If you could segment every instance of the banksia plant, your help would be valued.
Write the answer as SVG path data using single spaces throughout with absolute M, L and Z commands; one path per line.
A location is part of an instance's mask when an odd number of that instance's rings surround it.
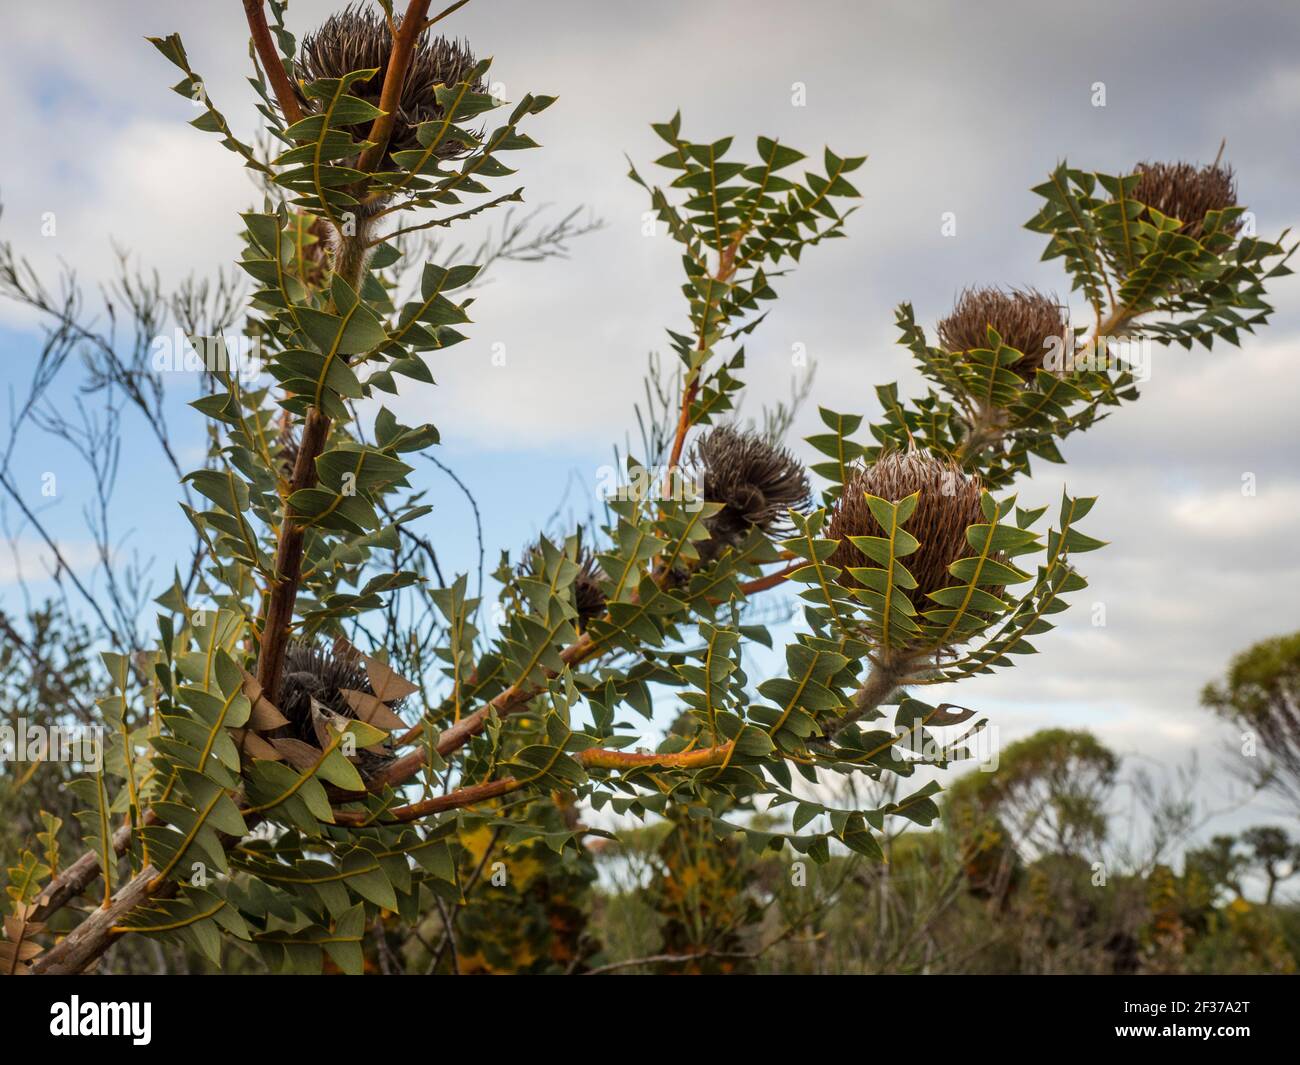
M 901 400 L 894 385 L 879 390 L 886 417 L 873 431 L 878 445 L 903 449 L 914 444 L 980 472 L 986 487 L 996 490 L 1029 473 L 1034 456 L 1062 463 L 1061 441 L 1137 397 L 1155 344 L 1210 347 L 1218 338 L 1233 344 L 1268 321 L 1273 309 L 1267 298 L 1266 284 L 1292 272 L 1286 263 L 1296 246 L 1263 240 L 1245 232 L 1232 169 L 1218 160 L 1204 168 L 1185 163 L 1143 163 L 1126 176 L 1087 172 L 1063 163 L 1034 191 L 1044 202 L 1026 227 L 1049 238 L 1043 258 L 1061 260 L 1075 292 L 1088 303 L 1092 320 L 1088 328 L 1067 325 L 1054 301 L 1033 290 L 968 289 L 937 327 L 937 344 L 932 344 L 906 302 L 896 311 L 901 340 L 935 388 L 910 403 Z M 828 422 L 837 433 L 816 444 L 828 456 L 845 453 L 842 416 Z M 1044 365 L 1044 356 L 1059 346 L 1062 358 Z
M 304 38 L 296 65 L 300 84 L 329 79 L 342 79 L 352 72 L 373 69 L 376 75 L 351 87 L 352 96 L 378 108 L 384 73 L 389 67 L 395 38 L 382 14 L 372 7 L 355 5 L 330 16 L 320 28 Z M 466 82 L 472 92 L 482 93 L 484 86 L 467 42 L 421 34 L 418 38 L 397 100 L 396 117 L 388 142 L 388 162 L 391 166 L 393 153 L 422 148 L 418 132 L 420 124 L 445 118 L 445 111 L 438 92 Z M 434 153 L 440 160 L 462 156 L 469 145 L 456 139 L 439 144 Z M 308 114 L 317 113 L 321 104 L 298 87 L 298 100 Z M 346 127 L 358 140 L 363 139 L 368 125 Z M 394 21 L 400 30 L 400 15 Z
M 435 425 L 404 425 L 382 399 L 433 381 L 428 363 L 464 339 L 474 263 L 415 262 L 419 286 L 398 306 L 405 233 L 446 228 L 520 198 L 505 160 L 536 145 L 522 128 L 555 98 L 525 94 L 510 106 L 481 91 L 487 69 L 462 46 L 432 38 L 427 2 L 389 18 L 351 8 L 327 21 L 297 53 L 288 30 L 268 27 L 263 3 L 246 0 L 258 88 L 282 154 L 265 160 L 208 101 L 178 35 L 152 42 L 185 75 L 175 91 L 207 108 L 196 122 L 266 179 L 267 202 L 240 217 L 240 267 L 254 281 L 247 313 L 270 376 L 253 389 L 222 370 L 194 406 L 210 425 L 207 463 L 189 475 L 196 579 L 166 590 L 148 670 L 124 654 L 104 653 L 111 688 L 100 704 L 110 746 L 102 772 L 85 781 L 90 855 L 32 894 L 38 923 L 105 878 L 95 914 L 32 962 L 33 972 L 83 971 L 121 934 L 179 938 L 220 965 L 227 939 L 274 971 L 362 970 L 364 933 L 384 911 L 413 926 L 433 898 L 457 911 L 472 894 L 456 873 L 481 828 L 571 863 L 584 855 L 589 811 L 638 818 L 687 812 L 703 836 L 747 833 L 758 847 L 788 845 L 820 862 L 841 847 L 878 859 L 887 817 L 932 823 L 936 781 L 874 808 L 832 809 L 814 798 L 834 789 L 792 790 L 795 772 L 815 786 L 852 773 L 911 775 L 889 738 L 858 726 L 888 716 L 899 735 L 958 725 L 974 715 L 924 703 L 924 687 L 1014 667 L 1085 584 L 1075 560 L 1103 544 L 1079 529 L 1094 500 L 1064 495 L 1051 517 L 1005 493 L 1035 454 L 1060 462 L 1059 441 L 1135 395 L 1131 378 L 1109 368 L 1039 374 L 1045 339 L 1064 331 L 1055 304 L 1032 290 L 967 291 L 932 347 L 906 307 L 898 324 L 933 388 L 909 400 L 895 384 L 878 387 L 879 417 L 821 409 L 826 430 L 808 440 L 824 459 L 806 470 L 780 442 L 714 423 L 740 404 L 748 338 L 810 250 L 845 236 L 865 156 L 805 155 L 773 137 L 690 142 L 679 114 L 652 127 L 668 149 L 657 161 L 662 184 L 631 171 L 680 256 L 685 302 L 670 345 L 681 365 L 681 390 L 630 469 L 648 489 L 607 499 L 599 528 L 530 550 L 525 573 L 504 562 L 497 575 L 505 591 L 489 622 L 464 573 L 443 578 L 432 546 L 410 527 L 429 513 L 406 457 L 439 445 Z M 1232 229 L 1242 207 L 1205 208 L 1195 237 L 1178 230 L 1190 221 L 1135 199 L 1143 174 L 1110 177 L 1061 166 L 1038 192 L 1046 204 L 1031 223 L 1095 314 L 1094 334 L 1130 327 L 1165 341 L 1228 339 L 1265 321 L 1264 281 L 1285 274 L 1285 250 Z M 781 587 L 800 610 L 773 675 L 751 684 L 746 642 L 773 636 L 752 623 L 755 597 Z M 329 234 L 327 263 L 295 270 L 294 234 L 311 219 Z M 648 751 L 628 709 L 650 719 L 666 703 L 683 724 Z M 196 860 L 229 873 L 200 885 L 189 878 Z M 377 754 L 363 776 L 339 747 Z M 697 470 L 703 500 L 672 490 Z M 454 954 L 454 915 L 440 915 Z M 762 809 L 770 830 L 745 819 Z
M 720 509 L 705 521 L 710 534 L 706 551 L 711 557 L 727 547 L 739 547 L 754 529 L 768 536 L 778 536 L 790 529 L 789 511 L 806 509 L 811 498 L 807 473 L 801 463 L 786 449 L 769 441 L 756 431 L 742 431 L 729 426 L 720 426 L 709 430 L 697 439 L 687 462 L 699 479 L 698 488 L 704 501 L 719 505 Z
M 1236 182 L 1231 167 L 1217 162 L 1201 167 L 1186 162 L 1164 163 L 1139 163 L 1134 169 L 1139 178 L 1131 196 L 1146 208 L 1141 217 L 1146 221 L 1151 221 L 1151 210 L 1181 223 L 1178 232 L 1197 240 L 1203 233 L 1206 217 L 1211 212 L 1224 212 L 1237 206 Z M 1240 228 L 1240 219 L 1228 218 L 1221 223 L 1224 229 L 1235 232 Z
M 839 542 L 828 563 L 845 571 L 840 581 L 851 588 L 861 583 L 852 574 L 853 569 L 873 565 L 870 559 L 852 542 L 854 537 L 884 538 L 887 534 L 871 510 L 870 498 L 897 504 L 914 495 L 918 498 L 906 530 L 920 543 L 905 563 L 915 585 L 904 590 L 917 612 L 933 608 L 930 594 L 956 583 L 948 567 L 971 553 L 966 531 L 983 520 L 981 504 L 982 490 L 978 476 L 965 473 L 954 462 L 914 449 L 886 453 L 858 469 L 847 482 L 831 515 L 827 536 Z
M 602 615 L 605 611 L 607 600 L 603 585 L 607 579 L 600 566 L 599 562 L 588 548 L 583 548 L 578 559 L 579 569 L 573 583 L 574 604 L 578 614 L 579 627 L 584 629 L 591 620 Z
M 989 329 L 995 330 L 1004 346 L 1014 349 L 1021 357 L 1010 363 L 1009 369 L 1022 379 L 1031 380 L 1050 353 L 1064 351 L 1069 330 L 1062 313 L 1063 307 L 1057 299 L 1032 289 L 1003 289 L 990 287 L 964 289 L 949 315 L 938 323 L 937 330 L 940 347 L 955 355 L 990 347 Z

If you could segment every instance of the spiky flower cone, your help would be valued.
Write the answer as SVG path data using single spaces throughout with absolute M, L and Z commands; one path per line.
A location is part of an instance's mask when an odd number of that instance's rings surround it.
M 1205 218 L 1208 212 L 1237 206 L 1237 192 L 1232 168 L 1217 162 L 1203 167 L 1184 162 L 1170 163 L 1152 163 L 1142 162 L 1134 168 L 1140 179 L 1132 197 L 1141 203 L 1181 222 L 1180 232 L 1197 240 L 1203 232 Z M 1224 227 L 1233 233 L 1239 228 L 1241 222 L 1234 220 Z
M 580 569 L 572 584 L 574 604 L 578 614 L 578 628 L 583 631 L 591 620 L 605 614 L 607 599 L 601 583 L 605 580 L 604 572 L 590 547 L 580 542 L 578 549 L 577 563 Z M 540 558 L 540 546 L 534 545 L 525 552 L 516 570 L 523 576 L 532 570 L 533 561 Z M 583 534 L 579 526 L 579 537 Z
M 1004 344 L 1021 352 L 1023 357 L 1010 367 L 1021 378 L 1030 379 L 1053 349 L 1053 337 L 1067 343 L 1068 324 L 1064 322 L 1059 301 L 1034 289 L 1001 289 L 990 286 L 964 289 L 950 314 L 938 323 L 937 332 L 940 344 L 947 351 L 954 354 L 988 347 L 987 327 L 992 326 L 1001 337 Z
M 573 588 L 575 605 L 578 613 L 579 627 L 584 629 L 591 620 L 604 614 L 606 607 L 606 596 L 601 583 L 605 576 L 599 563 L 589 549 L 583 548 L 579 556 L 580 571 L 574 581 Z
M 351 93 L 378 107 L 385 73 L 393 47 L 393 32 L 376 8 L 351 6 L 329 17 L 318 30 L 304 38 L 296 64 L 299 80 L 307 82 L 325 78 L 338 78 L 355 71 L 375 68 L 379 72 L 367 82 L 354 84 Z M 426 32 L 418 39 L 399 99 L 396 119 L 388 144 L 388 153 L 420 147 L 415 128 L 421 123 L 442 118 L 443 111 L 436 98 L 435 89 L 440 86 L 453 86 L 467 79 L 477 63 L 467 44 L 442 37 L 430 38 Z M 440 158 L 452 158 L 463 153 L 466 146 L 452 140 L 439 146 L 435 154 Z M 318 104 L 300 93 L 301 103 L 308 112 Z M 350 131 L 359 139 L 364 139 L 368 127 Z M 484 90 L 481 81 L 471 87 L 476 93 Z M 400 28 L 400 15 L 395 21 Z
M 846 568 L 878 566 L 848 540 L 847 536 L 882 536 L 886 534 L 869 510 L 866 493 L 895 503 L 919 491 L 918 505 L 904 527 L 920 542 L 917 551 L 901 560 L 918 584 L 906 593 L 919 612 L 936 608 L 927 595 L 955 582 L 947 571 L 950 564 L 973 553 L 966 540 L 966 528 L 984 521 L 980 503 L 981 485 L 978 477 L 964 472 L 956 465 L 918 449 L 885 453 L 875 463 L 859 468 L 848 480 L 832 514 L 827 537 L 841 541 L 828 562 L 844 571 L 838 581 L 849 588 L 857 584 Z
M 806 471 L 790 452 L 770 442 L 759 433 L 724 426 L 710 430 L 696 441 L 687 463 L 700 474 L 702 495 L 706 502 L 723 504 L 723 509 L 705 522 L 711 535 L 704 553 L 713 557 L 727 546 L 739 546 L 754 527 L 769 535 L 779 535 L 789 527 L 788 510 L 803 510 L 809 504 L 810 490 Z
M 286 646 L 282 678 L 278 694 L 277 706 L 290 723 L 289 732 L 293 738 L 316 747 L 321 746 L 315 725 L 312 703 L 313 699 L 337 715 L 354 719 L 356 715 L 343 693 L 346 689 L 374 695 L 363 663 L 359 658 L 341 655 L 309 643 L 293 641 Z M 355 763 L 363 777 L 369 777 L 391 761 L 391 757 L 366 749 L 357 751 Z

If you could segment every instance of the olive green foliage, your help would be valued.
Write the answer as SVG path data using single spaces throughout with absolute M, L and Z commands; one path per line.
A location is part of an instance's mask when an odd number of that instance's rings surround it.
M 628 458 L 628 490 L 608 500 L 600 527 L 539 541 L 521 565 L 503 564 L 500 614 L 490 625 L 464 574 L 436 584 L 399 549 L 429 509 L 413 481 L 413 461 L 440 441 L 434 424 L 402 425 L 383 398 L 433 381 L 429 366 L 467 338 L 475 263 L 422 262 L 414 292 L 396 285 L 411 231 L 445 230 L 522 197 L 508 182 L 517 153 L 537 148 L 527 128 L 556 99 L 527 93 L 508 105 L 484 91 L 491 61 L 477 62 L 457 84 L 436 86 L 409 140 L 366 169 L 377 70 L 300 82 L 304 117 L 290 122 L 259 69 L 253 79 L 273 147 L 269 155 L 236 139 L 175 34 L 151 42 L 183 75 L 174 91 L 204 107 L 194 126 L 213 134 L 264 182 L 265 201 L 242 215 L 240 267 L 254 282 L 243 333 L 257 342 L 273 384 L 214 368 L 212 390 L 192 405 L 213 430 L 206 464 L 188 475 L 185 512 L 203 548 L 201 577 L 160 595 L 156 646 L 143 654 L 103 653 L 97 715 L 111 740 L 103 769 L 77 783 L 82 841 L 105 871 L 102 899 L 143 878 L 150 901 L 123 918 L 115 935 L 177 942 L 212 965 L 247 964 L 279 972 L 362 971 L 393 920 L 422 934 L 401 945 L 405 964 L 460 971 L 574 971 L 603 964 L 602 934 L 584 929 L 592 832 L 572 811 L 673 824 L 661 854 L 661 953 L 741 955 L 726 922 L 750 920 L 742 855 L 779 855 L 862 875 L 872 893 L 897 826 L 938 821 L 937 784 L 912 785 L 918 758 L 942 769 L 965 758 L 974 712 L 917 698 L 920 687 L 1008 668 L 1048 633 L 1069 596 L 1087 586 L 1074 561 L 1103 543 L 1080 528 L 1095 500 L 1065 494 L 1051 515 L 994 494 L 1028 471 L 1030 454 L 1060 462 L 1059 441 L 1137 394 L 1129 371 L 1106 366 L 1013 373 L 1026 357 L 989 330 L 986 347 L 956 354 L 931 347 L 905 304 L 897 314 L 904 342 L 934 387 L 910 401 L 893 384 L 880 387 L 881 420 L 822 409 L 816 507 L 790 511 L 778 540 L 759 524 L 709 543 L 722 503 L 692 498 L 680 462 L 687 437 L 734 414 L 746 374 L 744 345 L 805 255 L 846 235 L 865 158 L 825 149 L 811 159 L 775 138 L 690 140 L 678 115 L 653 127 L 667 149 L 655 162 L 664 184 L 631 170 L 681 259 L 684 316 L 669 333 L 684 387 L 673 449 Z M 1045 204 L 1030 224 L 1096 310 L 1100 332 L 1116 324 L 1161 343 L 1229 340 L 1267 319 L 1264 282 L 1287 273 L 1282 245 L 1236 234 L 1237 207 L 1206 218 L 1195 235 L 1131 197 L 1136 179 L 1062 168 L 1035 191 Z M 952 583 L 916 598 L 908 560 L 919 551 L 918 494 L 865 500 L 883 535 L 851 537 L 864 563 L 848 573 L 831 564 L 830 512 L 860 462 L 919 447 L 989 488 L 947 568 Z M 1114 776 L 1100 750 L 1063 733 L 1042 745 L 1009 751 L 1006 791 L 971 798 L 992 802 L 1021 862 L 1101 838 L 1105 818 L 1085 780 Z M 372 693 L 352 692 L 354 716 L 321 713 L 316 745 L 286 741 L 276 694 L 253 679 L 286 578 L 278 560 L 302 531 L 291 634 L 363 663 Z M 743 657 L 747 643 L 772 637 L 745 617 L 751 595 L 787 580 L 802 612 L 777 672 L 754 684 Z M 373 641 L 365 624 L 410 594 L 426 595 L 441 617 L 434 632 Z M 670 700 L 684 716 L 655 752 L 633 751 L 654 703 Z M 273 38 L 291 74 L 297 45 L 272 0 Z M 723 902 L 705 907 L 683 878 L 706 868 Z M 1019 821 L 1040 780 L 1054 787 L 1043 820 Z M 364 753 L 381 753 L 404 773 L 363 777 Z M 285 471 L 324 425 L 306 480 Z M 578 608 L 578 577 L 597 582 L 604 609 Z M 881 786 L 841 802 L 825 799 L 846 779 Z M 489 894 L 493 861 L 502 861 L 509 895 Z M 793 900 L 782 906 L 788 928 L 814 919 Z M 924 845 L 907 860 L 929 869 Z

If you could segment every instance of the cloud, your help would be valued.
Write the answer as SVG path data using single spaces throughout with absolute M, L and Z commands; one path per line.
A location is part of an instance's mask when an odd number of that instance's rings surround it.
M 54 553 L 44 541 L 34 536 L 20 536 L 12 540 L 0 542 L 0 587 L 8 587 L 24 581 L 29 584 L 37 584 L 51 579 L 59 567 Z M 58 551 L 70 568 L 80 576 L 94 569 L 99 560 L 97 546 L 89 540 L 60 542 Z
M 1171 515 L 1174 521 L 1206 540 L 1230 544 L 1272 532 L 1285 531 L 1291 541 L 1295 531 L 1295 520 L 1300 511 L 1300 485 L 1283 485 L 1261 498 L 1241 492 L 1220 492 L 1205 496 L 1186 497 L 1173 504 Z

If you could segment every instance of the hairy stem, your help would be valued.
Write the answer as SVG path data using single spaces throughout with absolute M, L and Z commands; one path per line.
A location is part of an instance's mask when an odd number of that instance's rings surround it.
M 872 712 L 893 693 L 908 676 L 909 670 L 907 662 L 887 662 L 872 667 L 862 686 L 853 696 L 853 708 L 826 727 L 825 735 L 828 740 L 844 728 Z

